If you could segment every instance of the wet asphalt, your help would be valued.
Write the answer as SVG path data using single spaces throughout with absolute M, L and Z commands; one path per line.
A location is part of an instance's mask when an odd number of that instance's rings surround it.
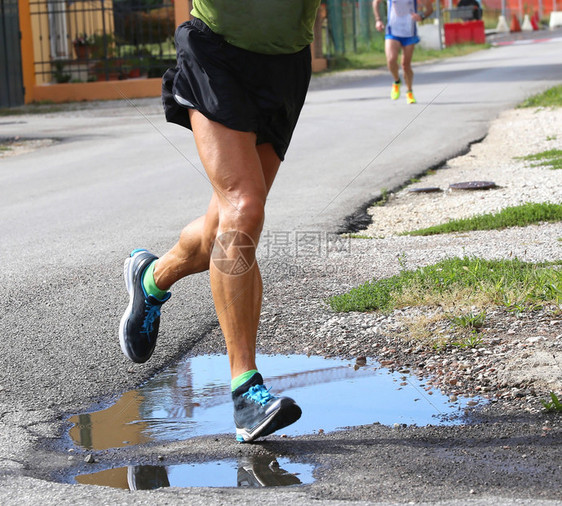
M 145 365 L 135 366 L 122 358 L 115 332 L 127 299 L 122 283 L 122 261 L 132 247 L 147 246 L 159 254 L 171 246 L 183 224 L 203 212 L 210 190 L 188 133 L 163 121 L 158 99 L 102 104 L 53 113 L 1 117 L 0 137 L 55 138 L 56 145 L 0 161 L 0 225 L 4 310 L 0 317 L 3 337 L 0 343 L 0 501 L 4 504 L 57 503 L 94 504 L 248 504 L 263 503 L 380 504 L 553 504 L 562 502 L 562 436 L 550 416 L 498 411 L 493 406 L 463 426 L 398 427 L 375 424 L 329 434 L 313 434 L 291 438 L 273 437 L 260 444 L 238 446 L 228 434 L 161 445 L 147 444 L 93 453 L 94 463 L 85 463 L 86 452 L 69 452 L 67 416 L 108 402 L 194 350 L 216 326 L 206 274 L 194 276 L 178 285 L 166 311 L 174 317 L 163 329 L 155 356 Z M 526 97 L 562 81 L 561 40 L 531 44 L 502 46 L 465 57 L 416 67 L 416 108 L 389 102 L 387 72 L 348 73 L 314 81 L 290 152 L 269 201 L 266 229 L 278 232 L 339 230 L 347 217 L 380 195 L 382 188 L 391 189 L 460 152 L 486 134 L 488 122 Z M 195 488 L 132 492 L 71 484 L 73 474 L 131 464 L 201 462 L 244 456 L 286 457 L 315 466 L 314 483 L 300 487 L 256 490 Z M 328 399 L 326 410 L 337 409 L 337 399 Z M 277 282 L 283 274 L 272 271 L 268 280 Z M 287 285 L 298 296 L 299 286 Z

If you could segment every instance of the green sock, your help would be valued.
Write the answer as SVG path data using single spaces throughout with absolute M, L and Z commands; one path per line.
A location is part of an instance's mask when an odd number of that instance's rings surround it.
M 154 269 L 156 260 L 154 260 L 146 269 L 143 275 L 143 286 L 147 294 L 151 295 L 160 300 L 166 295 L 167 291 L 159 289 L 156 285 L 154 278 Z
M 251 378 L 254 374 L 258 372 L 257 370 L 253 369 L 242 374 L 231 380 L 231 391 L 235 390 L 240 386 Z

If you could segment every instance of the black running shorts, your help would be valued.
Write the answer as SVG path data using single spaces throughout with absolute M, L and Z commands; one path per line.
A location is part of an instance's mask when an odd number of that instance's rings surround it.
M 304 102 L 311 75 L 311 56 L 309 46 L 295 54 L 268 55 L 251 52 L 231 45 L 198 19 L 193 19 L 177 27 L 175 38 L 177 53 L 177 67 L 166 71 L 163 77 L 162 97 L 167 121 L 192 129 L 187 108 L 196 109 L 208 118 L 234 130 L 257 133 L 257 144 L 271 143 L 280 159 L 283 160 Z

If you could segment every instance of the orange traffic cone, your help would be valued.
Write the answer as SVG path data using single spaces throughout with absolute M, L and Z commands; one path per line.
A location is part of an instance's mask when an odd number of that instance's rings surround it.
M 519 32 L 521 31 L 521 27 L 518 19 L 516 15 L 517 14 L 513 14 L 511 23 L 510 30 L 512 32 Z
M 532 26 L 533 30 L 539 30 L 539 19 L 538 14 L 539 13 L 535 12 L 530 21 Z

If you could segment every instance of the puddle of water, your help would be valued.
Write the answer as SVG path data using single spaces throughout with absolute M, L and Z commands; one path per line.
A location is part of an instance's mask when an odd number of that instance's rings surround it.
M 290 436 L 308 434 L 322 430 L 327 432 L 351 426 L 378 423 L 389 425 L 397 423 L 410 425 L 447 424 L 461 423 L 459 419 L 469 399 L 460 398 L 454 404 L 438 390 L 431 391 L 414 375 L 390 371 L 369 360 L 365 366 L 357 368 L 355 362 L 311 356 L 278 356 L 258 355 L 258 365 L 266 374 L 266 384 L 274 393 L 292 396 L 304 410 L 300 420 L 281 431 Z M 234 433 L 228 360 L 226 356 L 212 356 L 208 355 L 185 359 L 175 366 L 159 374 L 138 389 L 125 393 L 111 406 L 100 411 L 73 416 L 70 420 L 74 424 L 69 433 L 72 440 L 81 448 L 97 450 L 154 442 L 177 441 L 203 435 Z
M 285 458 L 277 459 L 265 456 L 244 457 L 238 461 L 228 460 L 197 464 L 181 464 L 165 466 L 144 465 L 115 468 L 94 473 L 78 475 L 75 479 L 77 483 L 93 485 L 98 485 L 133 490 L 149 490 L 164 487 L 250 487 L 254 488 L 284 486 L 290 486 L 313 483 L 313 466 L 308 464 L 296 464 Z

